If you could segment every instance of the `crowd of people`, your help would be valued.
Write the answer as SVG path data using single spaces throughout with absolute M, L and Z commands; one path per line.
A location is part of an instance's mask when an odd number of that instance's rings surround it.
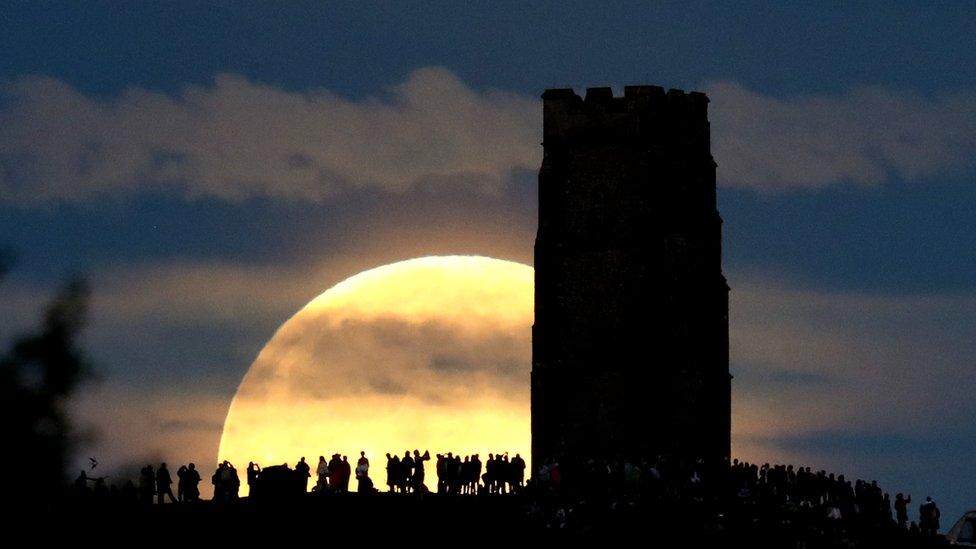
M 791 465 L 753 464 L 737 460 L 715 469 L 699 463 L 680 463 L 661 458 L 637 461 L 588 459 L 570 466 L 551 460 L 537 465 L 532 478 L 525 482 L 526 463 L 519 453 L 510 458 L 507 452 L 490 454 L 484 463 L 478 453 L 462 456 L 449 452 L 435 455 L 436 492 L 443 495 L 524 494 L 536 512 L 546 515 L 547 526 L 561 528 L 573 521 L 572 501 L 604 502 L 608 509 L 623 509 L 672 502 L 725 509 L 728 513 L 745 512 L 758 516 L 787 509 L 796 516 L 811 517 L 819 525 L 855 523 L 885 528 L 890 527 L 925 534 L 936 534 L 940 527 L 940 511 L 930 496 L 918 508 L 918 522 L 908 521 L 912 497 L 898 492 L 893 499 L 874 481 L 851 480 L 834 474 Z M 347 457 L 334 453 L 329 460 L 320 455 L 314 470 L 303 456 L 292 469 L 287 463 L 263 468 L 251 461 L 246 468 L 246 480 L 251 496 L 283 494 L 347 494 L 352 477 L 356 478 L 360 494 L 377 492 L 369 475 L 371 462 L 362 451 L 354 469 Z M 140 501 L 144 503 L 193 502 L 200 500 L 200 474 L 193 462 L 177 470 L 175 483 L 165 462 L 156 467 L 143 466 L 136 483 L 128 481 L 122 487 L 106 486 L 105 477 L 91 477 L 83 470 L 74 483 L 76 497 Z M 416 450 L 399 455 L 386 454 L 386 482 L 389 492 L 397 494 L 425 494 L 428 464 L 432 459 L 429 452 Z M 218 465 L 211 477 L 214 502 L 225 503 L 239 499 L 241 482 L 236 467 L 226 460 Z M 537 502 L 559 502 L 545 512 Z
M 351 479 L 355 476 L 358 493 L 371 493 L 377 491 L 369 474 L 370 463 L 365 453 L 361 451 L 354 470 L 346 455 L 333 454 L 329 460 L 320 455 L 314 471 L 304 456 L 292 468 L 286 463 L 263 468 L 251 461 L 246 468 L 246 484 L 251 495 L 259 494 L 271 484 L 288 483 L 301 493 L 337 494 L 348 493 Z M 478 454 L 462 456 L 448 452 L 436 455 L 437 493 L 462 495 L 519 493 L 525 486 L 526 461 L 518 454 L 510 459 L 508 452 L 489 455 L 484 464 Z M 168 498 L 171 503 L 199 501 L 201 476 L 194 463 L 182 466 L 177 471 L 176 494 L 171 490 L 174 481 L 165 462 L 156 467 L 149 465 L 143 466 L 135 482 L 128 480 L 121 486 L 106 486 L 105 477 L 93 477 L 83 470 L 73 484 L 76 497 L 108 497 L 109 493 L 116 498 L 126 497 L 134 501 L 163 504 Z M 426 462 L 431 461 L 430 452 L 405 451 L 403 457 L 386 453 L 386 484 L 390 493 L 426 493 Z M 214 502 L 230 502 L 240 498 L 241 478 L 235 466 L 226 460 L 218 464 L 211 477 Z M 314 475 L 315 482 L 309 490 L 309 482 Z
M 894 500 L 879 485 L 877 481 L 851 480 L 842 475 L 835 475 L 822 470 L 814 472 L 811 467 L 795 467 L 791 465 L 771 465 L 767 463 L 761 466 L 734 460 L 729 475 L 729 486 L 734 497 L 745 502 L 765 501 L 780 506 L 791 506 L 809 510 L 829 520 L 839 520 L 848 519 L 875 526 L 895 526 L 924 534 L 936 534 L 939 529 L 940 510 L 930 496 L 919 507 L 919 522 L 909 522 L 909 506 L 912 502 L 911 494 L 896 493 Z
M 912 502 L 911 495 L 896 494 L 894 501 L 881 489 L 876 481 L 849 480 L 843 475 L 836 476 L 823 470 L 815 472 L 809 467 L 796 467 L 789 465 L 771 465 L 767 463 L 760 466 L 734 460 L 728 478 L 737 498 L 767 500 L 782 504 L 792 504 L 808 508 L 821 508 L 828 518 L 856 517 L 873 524 L 893 523 L 902 528 L 917 528 L 922 533 L 935 534 L 939 528 L 940 511 L 930 496 L 920 505 L 918 523 L 908 523 L 909 506 Z
M 659 457 L 652 460 L 585 460 L 574 467 L 565 467 L 552 460 L 540 464 L 529 484 L 535 498 L 547 494 L 562 494 L 554 506 L 543 512 L 550 527 L 563 528 L 573 520 L 573 512 L 584 500 L 591 508 L 596 501 L 613 510 L 677 505 L 683 508 L 711 509 L 716 515 L 748 517 L 748 521 L 786 521 L 803 522 L 812 529 L 825 530 L 851 527 L 881 529 L 894 528 L 922 535 L 936 534 L 940 527 L 940 511 L 930 496 L 918 508 L 919 521 L 909 521 L 909 506 L 912 502 L 911 495 L 897 493 L 893 500 L 875 481 L 853 480 L 821 470 L 782 464 L 753 464 L 737 460 L 717 467 L 709 467 L 701 462 L 691 463 L 672 461 Z M 564 478 L 573 478 L 572 487 L 564 486 Z
M 508 453 L 489 454 L 486 462 L 482 463 L 479 454 L 473 454 L 462 457 L 451 452 L 436 455 L 437 493 L 442 494 L 468 495 L 482 493 L 497 494 L 516 493 L 524 487 L 524 482 L 526 463 L 518 453 L 510 461 Z M 397 493 L 423 492 L 427 490 L 425 483 L 426 473 L 424 462 L 431 459 L 428 451 L 421 455 L 417 449 L 411 454 L 408 450 L 401 459 L 398 455 L 386 454 L 387 462 L 386 468 L 387 478 L 386 482 L 390 492 Z
M 73 483 L 72 490 L 74 498 L 115 499 L 122 499 L 130 501 L 140 501 L 150 505 L 155 497 L 159 504 L 163 504 L 167 496 L 171 503 L 200 501 L 199 485 L 201 477 L 194 463 L 182 466 L 177 471 L 177 496 L 172 493 L 173 480 L 166 463 L 162 462 L 157 469 L 150 464 L 142 467 L 135 482 L 128 480 L 120 487 L 114 484 L 108 487 L 105 477 L 92 477 L 83 469 Z M 225 462 L 220 464 L 214 475 L 215 499 L 217 499 L 219 478 L 229 464 Z
M 361 451 L 354 472 L 347 456 L 333 453 L 330 460 L 326 460 L 324 456 L 320 456 L 316 471 L 316 483 L 312 488 L 312 492 L 325 493 L 329 492 L 338 493 L 348 493 L 350 481 L 354 473 L 357 481 L 357 493 L 370 493 L 375 491 L 372 480 L 369 476 L 369 461 L 364 451 Z M 303 482 L 303 492 L 308 491 L 307 482 L 311 475 L 310 470 L 303 457 L 295 468 Z

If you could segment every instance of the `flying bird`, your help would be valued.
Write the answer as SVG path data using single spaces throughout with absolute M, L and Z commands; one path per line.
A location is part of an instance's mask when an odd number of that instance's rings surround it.
M 90 469 L 92 470 L 96 468 L 98 464 L 98 462 L 94 457 L 90 457 L 89 459 L 90 463 Z

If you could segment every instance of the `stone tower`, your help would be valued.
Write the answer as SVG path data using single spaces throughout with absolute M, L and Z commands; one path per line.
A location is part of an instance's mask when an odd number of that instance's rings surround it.
M 539 222 L 535 250 L 535 323 L 533 327 L 532 405 L 532 450 L 535 465 L 555 458 L 567 472 L 589 457 L 637 459 L 661 455 L 688 463 L 700 459 L 716 464 L 730 457 L 730 378 L 728 364 L 728 287 L 721 268 L 721 220 L 716 203 L 715 163 L 711 155 L 706 95 L 650 86 L 628 86 L 623 97 L 614 97 L 611 88 L 590 88 L 583 100 L 570 89 L 549 89 L 544 94 L 544 156 L 539 175 Z

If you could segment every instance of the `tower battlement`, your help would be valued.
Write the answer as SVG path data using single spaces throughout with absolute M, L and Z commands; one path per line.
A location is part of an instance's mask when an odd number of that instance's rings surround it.
M 664 145 L 680 142 L 691 145 L 701 152 L 708 152 L 709 139 L 707 115 L 708 97 L 703 93 L 671 89 L 667 91 L 658 86 L 626 86 L 622 97 L 615 97 L 610 87 L 588 88 L 583 99 L 571 89 L 547 89 L 542 96 L 544 107 L 544 140 L 546 145 L 557 144 L 562 141 L 591 140 L 629 141 L 636 140 Z

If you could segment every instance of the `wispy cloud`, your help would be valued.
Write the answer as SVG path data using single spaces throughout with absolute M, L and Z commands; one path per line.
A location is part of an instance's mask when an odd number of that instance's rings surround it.
M 522 405 L 528 402 L 530 359 L 530 333 L 528 320 L 524 330 L 511 332 L 487 327 L 471 330 L 459 330 L 457 326 L 436 319 L 418 323 L 395 317 L 366 320 L 346 319 L 339 323 L 330 322 L 329 315 L 306 311 L 293 319 L 276 334 L 274 347 L 265 349 L 249 371 L 249 379 L 271 379 L 280 376 L 281 365 L 287 365 L 287 390 L 297 400 L 311 398 L 321 401 L 353 395 L 368 396 L 375 394 L 406 394 L 423 400 L 463 404 L 475 387 L 480 396 L 490 395 Z M 253 381 L 242 386 L 238 393 L 244 398 L 262 397 L 267 384 Z M 338 389 L 337 380 L 357 380 Z
M 406 81 L 380 96 L 351 101 L 326 90 L 289 92 L 232 74 L 218 74 L 210 87 L 189 86 L 175 97 L 135 88 L 108 100 L 89 98 L 62 81 L 43 77 L 24 77 L 5 87 L 5 105 L 0 112 L 0 196 L 7 201 L 29 204 L 53 200 L 70 201 L 121 195 L 147 189 L 175 188 L 191 196 L 212 196 L 232 201 L 255 196 L 318 201 L 343 189 L 369 187 L 399 192 L 424 182 L 473 181 L 489 190 L 501 186 L 512 169 L 537 167 L 541 156 L 538 140 L 541 113 L 536 100 L 499 91 L 475 92 L 446 69 L 427 68 L 414 71 Z
M 162 190 L 234 201 L 256 196 L 317 202 L 345 190 L 365 187 L 398 194 L 421 185 L 476 187 L 489 194 L 504 186 L 513 170 L 537 170 L 541 160 L 541 106 L 536 98 L 502 91 L 476 92 L 443 67 L 413 71 L 406 81 L 375 96 L 352 101 L 324 89 L 287 91 L 233 74 L 218 74 L 211 86 L 189 86 L 174 96 L 133 88 L 112 99 L 88 97 L 61 80 L 36 76 L 23 77 L 5 86 L 0 111 L 0 201 L 25 205 L 111 197 L 117 199 L 141 192 Z M 772 97 L 731 82 L 716 82 L 705 88 L 711 98 L 712 136 L 720 183 L 768 191 L 823 187 L 840 183 L 877 184 L 894 179 L 915 180 L 972 167 L 976 153 L 976 94 L 966 91 L 925 96 L 877 87 L 855 89 L 843 94 Z
M 843 94 L 798 96 L 782 98 L 765 95 L 732 82 L 717 82 L 706 88 L 712 102 L 710 113 L 714 155 L 719 165 L 718 172 L 721 184 L 779 191 L 821 187 L 840 183 L 879 184 L 893 179 L 916 180 L 955 170 L 971 169 L 976 161 L 976 93 L 967 91 L 926 96 L 876 87 L 857 88 Z

